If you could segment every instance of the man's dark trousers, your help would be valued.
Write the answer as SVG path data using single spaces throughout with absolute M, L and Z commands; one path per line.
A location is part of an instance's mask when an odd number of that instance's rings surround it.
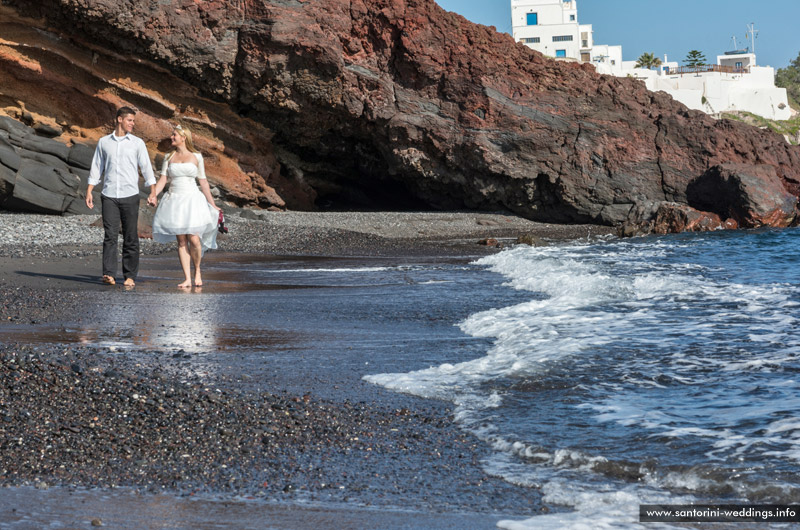
M 138 217 L 139 207 L 139 194 L 130 197 L 117 199 L 101 195 L 103 225 L 105 233 L 103 245 L 103 275 L 115 277 L 117 268 L 118 257 L 118 236 L 121 223 L 123 236 L 122 259 L 122 271 L 125 279 L 131 278 L 135 281 L 138 275 L 139 261 Z

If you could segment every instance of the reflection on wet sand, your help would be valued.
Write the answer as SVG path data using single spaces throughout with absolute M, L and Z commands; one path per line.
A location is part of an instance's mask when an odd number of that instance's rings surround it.
M 415 298 L 425 284 L 448 286 L 436 281 L 452 267 L 462 267 L 462 263 L 421 265 L 417 262 L 399 259 L 307 258 L 217 254 L 206 260 L 203 289 L 183 290 L 176 289 L 178 272 L 172 259 L 161 257 L 144 259 L 135 290 L 123 291 L 117 287 L 81 291 L 86 300 L 85 310 L 65 317 L 56 324 L 20 325 L 0 328 L 0 341 L 39 344 L 79 345 L 127 355 L 133 362 L 154 365 L 183 379 L 196 376 L 237 382 L 253 390 L 266 390 L 280 373 L 281 385 L 305 392 L 313 384 L 318 392 L 338 392 L 339 387 L 330 383 L 360 373 L 374 357 L 388 351 L 391 360 L 404 351 L 401 344 L 424 343 L 428 339 L 419 333 L 430 325 L 432 313 Z M 397 304 L 407 304 L 399 316 Z
M 124 289 L 124 296 L 114 296 L 114 290 L 105 291 L 102 295 L 87 291 L 86 315 L 65 315 L 63 326 L 4 326 L 0 331 L 0 340 L 30 343 L 78 344 L 114 350 L 138 350 L 203 354 L 232 351 L 239 348 L 283 350 L 300 340 L 299 333 L 276 329 L 267 329 L 258 318 L 266 309 L 256 302 L 259 292 L 319 288 L 315 285 L 285 284 L 264 281 L 257 271 L 275 261 L 282 262 L 275 257 L 217 254 L 207 261 L 204 286 L 184 290 L 176 288 L 172 275 L 178 274 L 172 262 L 160 257 L 148 258 L 143 268 L 148 274 L 142 274 L 135 287 Z M 72 318 L 81 322 L 70 325 Z
M 281 350 L 292 349 L 298 340 L 303 340 L 303 336 L 295 331 L 279 330 L 255 330 L 221 326 L 207 329 L 199 333 L 182 326 L 165 326 L 163 330 L 145 331 L 113 330 L 93 328 L 72 329 L 68 328 L 34 328 L 19 326 L 4 328 L 0 333 L 0 340 L 7 342 L 4 338 L 13 336 L 13 342 L 32 344 L 76 344 L 106 349 L 113 351 L 128 350 L 174 351 L 178 349 L 194 354 L 230 352 L 239 349 L 268 348 L 272 350 Z
M 469 528 L 492 528 L 501 517 L 496 515 L 461 513 L 439 513 L 433 515 L 408 510 L 372 509 L 354 506 L 285 503 L 265 500 L 219 500 L 212 498 L 179 498 L 168 495 L 142 495 L 123 488 L 111 493 L 101 493 L 96 490 L 76 490 L 57 488 L 42 491 L 34 488 L 3 488 L 0 498 L 0 519 L 10 528 L 88 528 L 94 525 L 121 530 L 148 530 L 181 529 L 206 530 L 234 527 L 243 530 L 315 528 L 402 528 L 409 530 L 443 530 Z M 54 526 L 53 521 L 67 523 Z

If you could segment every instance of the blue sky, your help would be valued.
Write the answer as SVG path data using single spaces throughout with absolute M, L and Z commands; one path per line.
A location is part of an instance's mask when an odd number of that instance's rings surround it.
M 800 52 L 800 0 L 617 0 L 578 0 L 578 19 L 581 24 L 593 24 L 595 43 L 600 44 L 623 45 L 623 60 L 634 60 L 645 52 L 654 52 L 660 59 L 666 53 L 671 61 L 682 63 L 689 50 L 696 49 L 702 51 L 709 62 L 716 63 L 716 56 L 733 47 L 732 36 L 736 36 L 739 49 L 746 47 L 745 33 L 747 24 L 754 22 L 759 33 L 756 42 L 757 64 L 779 68 L 787 66 Z M 511 33 L 510 0 L 436 0 L 438 4 L 448 11 L 454 11 L 475 22 L 496 27 L 498 31 Z

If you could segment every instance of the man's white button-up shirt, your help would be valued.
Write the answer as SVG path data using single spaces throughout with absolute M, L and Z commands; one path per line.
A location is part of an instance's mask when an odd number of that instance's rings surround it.
M 138 181 L 140 168 L 145 180 L 145 186 L 152 186 L 156 182 L 155 178 L 144 141 L 131 134 L 118 137 L 114 133 L 100 138 L 92 162 L 88 183 L 95 186 L 100 183 L 101 177 L 105 178 L 102 195 L 112 198 L 123 198 L 130 197 L 139 193 Z

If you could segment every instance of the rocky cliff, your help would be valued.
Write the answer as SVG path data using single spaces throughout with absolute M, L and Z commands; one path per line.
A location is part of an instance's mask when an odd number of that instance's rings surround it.
M 136 0 L 42 0 L 36 3 L 5 0 L 0 51 L 0 83 L 6 108 L 21 100 L 34 114 L 57 117 L 66 113 L 82 127 L 98 131 L 119 99 L 135 102 L 148 116 L 143 133 L 154 142 L 166 134 L 166 119 L 192 119 L 209 141 L 202 148 L 211 149 L 238 180 L 228 191 L 237 202 L 303 208 L 323 205 L 399 206 L 422 205 L 439 208 L 507 209 L 535 220 L 624 224 L 662 231 L 729 226 L 787 225 L 795 221 L 800 179 L 800 151 L 775 134 L 689 110 L 662 93 L 651 93 L 637 80 L 598 76 L 591 67 L 552 61 L 516 43 L 510 37 L 440 9 L 433 0 Z M 35 88 L 39 98 L 23 97 Z

